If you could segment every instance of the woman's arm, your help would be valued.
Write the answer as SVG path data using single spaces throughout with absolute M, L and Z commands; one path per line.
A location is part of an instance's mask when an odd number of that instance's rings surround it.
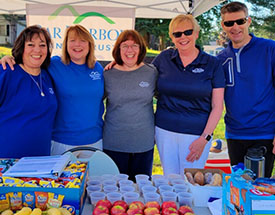
M 14 66 L 15 62 L 15 61 L 13 57 L 11 56 L 6 56 L 8 55 L 4 56 L 2 59 L 1 57 L 0 64 L 2 64 L 3 69 L 6 70 L 6 64 L 8 64 L 10 66 L 11 70 L 14 70 L 13 64 Z
M 189 148 L 190 152 L 186 159 L 191 162 L 192 162 L 199 159 L 204 149 L 204 148 L 208 141 L 204 138 L 204 134 L 208 134 L 211 135 L 216 127 L 222 115 L 223 110 L 224 106 L 223 107 L 224 92 L 224 88 L 214 88 L 212 91 L 212 109 L 209 116 L 207 123 L 202 135 L 191 144 Z
M 275 153 L 275 138 L 274 136 L 273 145 L 273 151 L 272 151 L 274 155 Z

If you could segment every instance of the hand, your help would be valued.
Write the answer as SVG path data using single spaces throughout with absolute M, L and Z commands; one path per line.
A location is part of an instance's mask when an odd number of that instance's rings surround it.
M 112 69 L 112 67 L 117 63 L 115 61 L 111 61 L 110 63 L 105 66 L 104 70 L 108 70 Z
M 192 143 L 189 147 L 190 152 L 186 158 L 186 160 L 190 162 L 194 162 L 195 160 L 199 160 L 200 157 L 203 152 L 205 146 L 207 142 L 208 141 L 204 139 L 204 138 L 200 136 L 199 138 L 192 142 Z
M 15 61 L 13 57 L 11 56 L 5 56 L 1 59 L 0 64 L 2 64 L 3 69 L 6 70 L 6 64 L 8 64 L 10 66 L 11 70 L 14 70 L 13 64 L 14 66 L 15 62 Z
M 275 139 L 274 137 L 273 144 L 273 150 L 272 151 L 274 155 L 275 153 Z

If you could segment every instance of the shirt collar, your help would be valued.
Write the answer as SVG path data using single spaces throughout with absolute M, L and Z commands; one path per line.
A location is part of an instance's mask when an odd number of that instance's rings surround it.
M 190 65 L 191 65 L 195 64 L 193 65 L 202 64 L 200 65 L 204 64 L 207 64 L 208 60 L 207 56 L 206 58 L 206 53 L 201 50 L 200 46 L 196 45 L 196 49 L 197 48 L 199 49 L 199 53 L 197 57 Z M 175 60 L 177 61 L 178 58 L 180 61 L 180 57 L 179 54 L 178 49 L 174 49 L 172 55 L 171 54 L 171 59 L 172 61 Z

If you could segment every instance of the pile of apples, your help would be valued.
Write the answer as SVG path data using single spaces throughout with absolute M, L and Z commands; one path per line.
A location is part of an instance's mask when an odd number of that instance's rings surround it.
M 162 205 L 155 201 L 148 202 L 144 204 L 140 201 L 135 201 L 131 203 L 128 205 L 125 201 L 121 200 L 116 201 L 112 204 L 109 200 L 99 200 L 96 205 L 93 211 L 92 215 L 195 215 L 192 209 L 188 206 L 182 206 L 177 209 L 177 206 L 175 202 L 171 201 L 167 201 L 162 203 Z

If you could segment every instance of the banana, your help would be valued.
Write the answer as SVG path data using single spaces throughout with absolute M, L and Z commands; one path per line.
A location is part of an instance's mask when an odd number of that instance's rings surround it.
M 23 207 L 21 210 L 14 214 L 15 215 L 30 215 L 30 214 L 32 211 L 32 209 L 28 207 Z
M 8 209 L 4 211 L 0 214 L 3 215 L 13 215 L 14 214 L 12 210 Z
M 40 208 L 37 208 L 33 209 L 33 210 L 30 215 L 41 215 L 42 214 L 42 210 Z
M 60 210 L 56 208 L 51 208 L 47 211 L 47 215 L 62 215 Z
M 65 208 L 59 208 L 60 211 L 62 215 L 71 215 L 71 213 Z

